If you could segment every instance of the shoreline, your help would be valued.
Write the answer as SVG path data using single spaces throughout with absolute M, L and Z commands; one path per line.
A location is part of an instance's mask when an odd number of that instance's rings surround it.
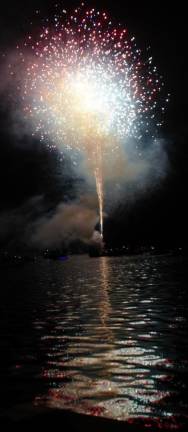
M 188 417 L 180 416 L 165 419 L 159 418 L 155 420 L 151 418 L 131 418 L 126 421 L 112 419 L 108 418 L 77 413 L 70 410 L 49 408 L 34 407 L 29 404 L 26 404 L 13 409 L 5 414 L 0 416 L 0 426 L 29 426 L 36 427 L 40 426 L 44 427 L 62 425 L 63 430 L 68 428 L 72 431 L 81 432 L 87 431 L 92 432 L 109 432 L 113 431 L 122 432 L 142 432 L 147 431 L 151 432 L 168 431 L 175 431 L 188 432 Z

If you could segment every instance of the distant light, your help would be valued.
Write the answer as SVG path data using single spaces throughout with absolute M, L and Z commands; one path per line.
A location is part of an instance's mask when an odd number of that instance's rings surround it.
M 66 256 L 61 256 L 57 258 L 59 259 L 57 260 L 61 261 L 65 261 L 69 258 Z

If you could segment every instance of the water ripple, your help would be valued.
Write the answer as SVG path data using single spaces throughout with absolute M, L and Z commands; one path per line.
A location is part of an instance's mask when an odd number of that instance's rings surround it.
M 35 378 L 36 386 L 32 390 L 36 404 L 46 404 L 52 407 L 69 408 L 79 412 L 92 413 L 96 411 L 98 415 L 120 419 L 144 416 L 162 417 L 180 415 L 185 415 L 188 409 L 186 379 L 188 373 L 187 310 L 187 298 L 186 285 L 182 279 L 183 270 L 187 264 L 183 260 L 170 257 L 143 257 L 131 257 L 90 259 L 86 257 L 73 257 L 68 261 L 62 263 L 41 261 L 33 271 L 32 284 L 28 282 L 26 273 L 19 281 L 19 272 L 15 276 L 21 287 L 15 305 L 9 305 L 11 320 L 14 330 L 10 327 L 10 342 L 15 350 L 10 367 L 10 382 L 15 374 L 21 383 L 23 392 L 27 392 L 24 380 L 28 373 Z M 26 324 L 25 331 L 21 332 L 20 311 L 22 319 Z M 28 290 L 30 296 L 28 301 L 26 294 Z M 28 315 L 23 317 L 23 309 Z M 21 298 L 23 307 L 18 303 Z M 25 294 L 23 284 L 27 287 Z M 36 348 L 33 354 L 32 345 Z

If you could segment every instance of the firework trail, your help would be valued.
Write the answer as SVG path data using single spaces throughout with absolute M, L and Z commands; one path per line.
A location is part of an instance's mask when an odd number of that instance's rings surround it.
M 127 137 L 133 137 L 137 140 L 141 139 L 143 133 L 149 134 L 150 121 L 154 119 L 158 108 L 157 96 L 163 85 L 161 79 L 152 63 L 151 57 L 143 61 L 141 52 L 137 47 L 134 37 L 129 37 L 127 30 L 120 25 L 114 27 L 107 14 L 93 9 L 87 9 L 83 3 L 70 15 L 64 10 L 55 14 L 52 21 L 47 20 L 43 22 L 39 36 L 29 34 L 24 42 L 22 49 L 18 47 L 25 65 L 25 73 L 22 89 L 22 98 L 26 120 L 31 120 L 35 133 L 40 136 L 41 140 L 69 151 L 75 149 L 86 156 L 87 162 L 95 177 L 99 204 L 100 226 L 101 237 L 103 233 L 103 205 L 104 200 L 103 183 L 103 166 L 109 152 L 115 156 L 120 146 L 125 145 Z

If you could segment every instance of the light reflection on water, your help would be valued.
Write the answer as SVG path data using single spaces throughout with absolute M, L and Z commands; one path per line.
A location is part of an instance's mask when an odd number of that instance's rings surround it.
M 17 366 L 17 377 L 22 383 L 22 390 L 24 394 L 24 376 L 28 373 L 35 378 L 36 389 L 32 387 L 32 397 L 36 404 L 62 408 L 66 407 L 81 412 L 121 419 L 143 416 L 158 417 L 168 417 L 180 414 L 186 414 L 188 406 L 186 398 L 185 378 L 187 374 L 187 301 L 186 284 L 183 280 L 187 263 L 181 258 L 141 256 L 143 257 L 122 257 L 116 258 L 104 257 L 93 259 L 86 257 L 72 257 L 66 262 L 42 261 L 21 272 L 15 270 L 14 280 L 27 286 L 30 298 L 21 290 L 20 295 L 24 304 L 20 316 L 26 323 L 26 334 L 22 334 L 20 329 L 15 330 L 19 348 L 13 356 L 12 372 Z M 29 342 L 31 338 L 35 346 L 34 354 Z M 27 276 L 32 271 L 33 279 L 29 282 Z M 26 307 L 28 318 L 21 316 Z M 13 317 L 19 307 L 17 302 L 14 308 Z M 40 380 L 40 390 L 37 388 Z

